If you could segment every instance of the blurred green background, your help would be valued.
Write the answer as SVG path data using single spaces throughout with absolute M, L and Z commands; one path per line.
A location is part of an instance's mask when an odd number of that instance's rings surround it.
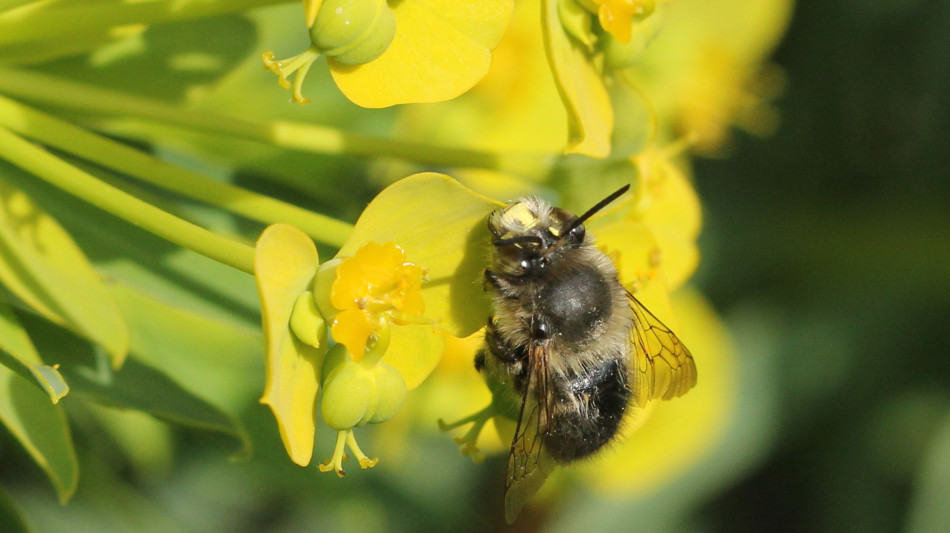
M 762 140 L 737 133 L 728 157 L 695 161 L 695 183 L 704 204 L 703 259 L 695 281 L 726 319 L 753 387 L 741 399 L 758 412 L 751 429 L 757 446 L 734 448 L 747 456 L 719 468 L 698 468 L 660 493 L 637 501 L 604 503 L 584 493 L 571 496 L 562 507 L 527 514 L 513 531 L 576 531 L 579 527 L 607 531 L 950 531 L 950 333 L 950 149 L 950 2 L 943 0 L 801 0 L 788 33 L 773 59 L 788 73 L 787 89 L 778 102 L 783 124 L 774 136 Z M 450 439 L 433 433 L 416 438 L 399 463 L 345 481 L 294 466 L 286 457 L 269 412 L 256 402 L 259 382 L 221 388 L 227 409 L 239 414 L 255 443 L 250 461 L 229 463 L 226 451 L 192 432 L 157 424 L 143 415 L 89 412 L 93 407 L 69 405 L 82 472 L 79 489 L 69 506 L 60 506 L 45 477 L 9 435 L 0 436 L 0 483 L 20 508 L 36 531 L 287 532 L 320 531 L 479 531 L 500 528 L 499 484 L 505 465 L 500 456 L 476 466 L 461 458 Z M 265 154 L 244 171 L 273 171 L 270 193 L 294 198 L 307 187 L 303 178 L 273 167 Z M 365 170 L 364 164 L 300 154 L 280 160 L 283 168 L 347 168 L 350 173 Z M 319 210 L 352 220 L 361 201 L 340 202 L 330 186 L 309 199 Z M 219 364 L 241 365 L 250 377 L 263 369 L 258 345 L 250 345 Z M 237 38 L 254 28 L 234 16 L 227 34 L 209 32 L 199 21 L 187 29 L 210 39 Z M 328 105 L 307 107 L 308 119 L 336 124 L 339 94 L 327 92 Z M 353 131 L 385 130 L 385 120 L 360 112 L 346 116 Z M 255 321 L 253 302 L 212 302 L 246 314 L 248 325 Z M 144 92 L 165 86 L 168 98 L 178 96 L 171 87 L 143 77 L 134 79 Z M 364 448 L 382 449 L 384 436 L 366 432 Z M 346 191 L 368 201 L 375 189 L 349 187 Z M 317 445 L 329 449 L 329 432 L 322 431 Z M 139 72 L 132 61 L 116 77 Z M 43 67 L 58 73 L 68 66 L 54 64 Z M 707 464 L 723 463 L 715 453 Z
M 950 512 L 943 503 L 950 494 L 950 327 L 950 156 L 947 141 L 950 130 L 950 33 L 950 2 L 859 0 L 822 2 L 799 1 L 791 26 L 774 59 L 788 71 L 788 90 L 780 102 L 783 124 L 775 137 L 762 141 L 742 137 L 729 160 L 697 162 L 696 183 L 706 208 L 701 284 L 738 333 L 757 335 L 750 324 L 760 323 L 775 344 L 779 423 L 771 451 L 755 469 L 733 487 L 705 503 L 693 521 L 699 528 L 726 531 L 944 531 L 950 528 Z

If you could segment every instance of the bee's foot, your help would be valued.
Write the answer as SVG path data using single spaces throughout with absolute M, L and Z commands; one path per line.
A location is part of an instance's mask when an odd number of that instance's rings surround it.
M 471 423 L 472 427 L 462 436 L 454 438 L 455 443 L 459 445 L 461 454 L 472 457 L 474 462 L 481 462 L 484 458 L 477 445 L 477 442 L 482 429 L 487 421 L 495 414 L 494 406 L 490 404 L 489 406 L 469 416 L 452 423 L 447 423 L 439 418 L 438 423 L 441 431 L 447 432 L 467 424 Z

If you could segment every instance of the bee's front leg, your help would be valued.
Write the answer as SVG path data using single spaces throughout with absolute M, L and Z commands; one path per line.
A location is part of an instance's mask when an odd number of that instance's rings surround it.
M 512 284 L 503 277 L 492 271 L 486 269 L 484 272 L 484 287 L 486 291 L 492 292 L 507 299 L 518 299 L 517 292 L 513 290 Z

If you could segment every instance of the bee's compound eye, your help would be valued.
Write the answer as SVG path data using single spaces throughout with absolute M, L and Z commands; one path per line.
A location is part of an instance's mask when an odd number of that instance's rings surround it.
M 519 266 L 520 266 L 522 270 L 527 271 L 531 269 L 532 263 L 529 259 L 524 259 L 520 261 Z
M 583 241 L 586 233 L 585 227 L 582 225 L 578 225 L 570 230 L 568 239 L 574 242 L 579 243 Z

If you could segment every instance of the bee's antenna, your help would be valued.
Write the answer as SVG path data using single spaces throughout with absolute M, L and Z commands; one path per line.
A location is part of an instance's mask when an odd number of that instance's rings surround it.
M 579 226 L 599 211 L 611 203 L 629 190 L 631 184 L 627 184 L 605 198 L 599 202 L 579 217 L 573 221 L 567 229 L 562 233 L 565 235 L 575 228 Z
M 532 243 L 540 246 L 543 242 L 539 237 L 532 235 L 523 235 L 521 236 L 513 237 L 506 239 L 497 240 L 492 243 L 496 246 L 504 246 L 513 244 Z

